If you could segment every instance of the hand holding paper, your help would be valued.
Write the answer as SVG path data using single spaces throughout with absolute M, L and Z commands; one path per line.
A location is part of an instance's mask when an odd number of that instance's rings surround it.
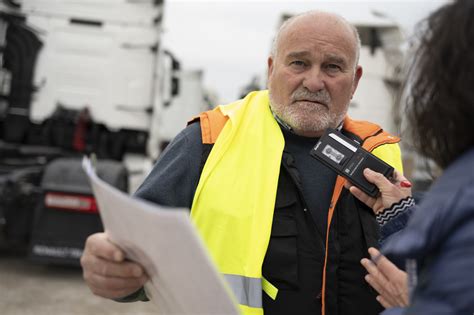
M 90 180 L 100 210 L 100 214 L 107 234 L 110 240 L 124 251 L 127 259 L 137 262 L 144 268 L 149 277 L 149 281 L 145 285 L 146 295 L 157 305 L 159 314 L 239 314 L 238 308 L 232 299 L 224 282 L 211 261 L 203 244 L 190 220 L 188 210 L 162 207 L 145 201 L 133 198 L 114 188 L 97 177 L 88 159 L 84 158 L 83 166 Z

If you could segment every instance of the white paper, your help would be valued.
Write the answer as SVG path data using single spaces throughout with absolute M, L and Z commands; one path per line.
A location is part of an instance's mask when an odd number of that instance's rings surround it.
M 182 208 L 170 208 L 164 207 L 132 197 L 120 191 L 98 178 L 89 160 L 84 158 L 83 167 L 89 178 L 99 207 L 99 211 L 106 231 L 111 241 L 124 250 L 128 259 L 138 262 L 143 266 L 150 277 L 150 281 L 144 286 L 149 298 L 158 306 L 157 314 L 239 314 L 238 308 L 228 293 L 228 288 L 212 263 L 204 246 L 189 218 L 189 210 Z

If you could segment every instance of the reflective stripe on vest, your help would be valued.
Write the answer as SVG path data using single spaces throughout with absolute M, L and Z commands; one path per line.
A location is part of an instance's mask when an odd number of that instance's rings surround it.
M 237 275 L 223 274 L 224 277 L 228 284 L 231 288 L 239 304 L 255 308 L 262 308 L 262 278 L 251 278 Z
M 232 291 L 236 299 L 239 304 L 254 308 L 262 308 L 262 292 L 264 292 L 271 298 L 275 300 L 278 293 L 278 289 L 274 286 L 267 280 L 263 276 L 261 279 L 257 278 L 251 278 L 237 275 L 223 274 L 224 278 Z

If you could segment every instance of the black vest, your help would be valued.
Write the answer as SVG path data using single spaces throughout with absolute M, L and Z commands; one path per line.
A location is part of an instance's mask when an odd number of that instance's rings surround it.
M 294 165 L 291 155 L 283 153 L 270 241 L 262 268 L 263 276 L 280 290 L 275 301 L 263 292 L 263 306 L 265 315 L 281 315 L 285 314 L 312 315 L 321 314 L 321 292 L 325 250 L 325 237 L 318 232 L 304 201 L 300 184 L 298 171 Z M 377 294 L 364 280 L 366 272 L 360 263 L 361 258 L 368 256 L 367 249 L 371 246 L 377 246 L 379 234 L 379 230 L 372 210 L 365 206 L 344 189 L 336 207 L 330 230 L 328 250 L 326 297 L 326 315 L 375 315 L 380 313 L 383 309 L 375 298 Z

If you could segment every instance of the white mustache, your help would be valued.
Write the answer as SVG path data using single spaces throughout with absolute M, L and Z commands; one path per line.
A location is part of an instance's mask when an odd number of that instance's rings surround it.
M 306 89 L 297 89 L 292 95 L 292 101 L 300 101 L 304 100 L 308 101 L 321 103 L 325 105 L 329 104 L 331 100 L 331 98 L 327 90 L 322 90 L 315 92 L 311 92 Z

